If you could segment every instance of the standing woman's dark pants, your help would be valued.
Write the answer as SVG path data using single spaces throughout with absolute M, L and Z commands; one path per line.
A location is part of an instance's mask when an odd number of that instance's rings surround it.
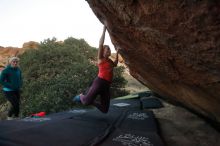
M 19 109 L 20 101 L 20 92 L 18 91 L 4 91 L 4 94 L 7 99 L 11 104 L 12 105 L 8 113 L 8 117 L 12 117 L 14 115 L 16 117 L 20 116 L 19 115 L 19 113 L 20 107 Z

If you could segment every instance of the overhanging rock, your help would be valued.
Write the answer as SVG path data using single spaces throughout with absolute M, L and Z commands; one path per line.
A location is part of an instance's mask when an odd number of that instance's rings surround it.
M 181 0 L 177 1 L 169 0 L 111 0 L 86 0 L 99 20 L 103 23 L 107 23 L 107 28 L 113 43 L 121 48 L 119 52 L 122 56 L 130 70 L 131 75 L 157 93 L 172 100 L 180 102 L 186 107 L 204 116 L 217 125 L 220 125 L 220 40 L 220 1 L 214 0 L 210 1 L 206 0 Z

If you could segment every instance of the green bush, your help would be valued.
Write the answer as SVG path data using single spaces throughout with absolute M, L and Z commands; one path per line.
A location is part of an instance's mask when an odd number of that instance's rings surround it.
M 21 111 L 24 116 L 31 115 L 29 114 L 44 111 L 50 113 L 62 111 L 67 110 L 74 107 L 74 105 L 71 101 L 71 97 L 76 95 L 84 91 L 90 84 L 97 75 L 98 69 L 94 63 L 97 56 L 97 49 L 89 46 L 83 39 L 79 40 L 72 38 L 68 38 L 62 43 L 56 42 L 56 38 L 48 39 L 41 42 L 39 48 L 36 50 L 31 49 L 27 51 L 19 57 L 21 58 L 20 65 L 23 75 L 24 82 L 22 90 L 22 102 Z M 115 75 L 112 85 L 112 97 L 115 97 L 127 94 L 123 87 L 125 86 L 126 82 L 122 76 L 123 68 L 120 67 L 115 69 L 114 73 Z

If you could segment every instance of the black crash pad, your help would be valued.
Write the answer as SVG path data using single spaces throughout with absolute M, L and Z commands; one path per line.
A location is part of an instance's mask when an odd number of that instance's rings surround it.
M 25 118 L 20 120 L 4 121 L 0 121 L 0 146 L 69 146 L 88 146 L 92 145 L 97 146 L 123 145 L 123 143 L 128 144 L 126 141 L 135 141 L 136 145 L 131 143 L 130 145 L 134 146 L 142 144 L 151 143 L 156 146 L 162 146 L 161 141 L 159 136 L 157 132 L 158 131 L 155 118 L 152 111 L 144 111 L 140 109 L 140 100 L 138 97 L 137 99 L 119 100 L 112 100 L 110 108 L 108 113 L 104 114 L 95 108 L 87 109 L 79 108 L 59 113 L 55 113 L 41 118 Z
M 133 93 L 130 95 L 138 95 L 140 98 L 145 97 L 151 96 L 153 93 L 150 91 L 144 91 L 140 92 Z
M 127 108 L 132 109 L 141 109 L 141 106 L 139 98 L 137 99 L 117 99 L 111 100 L 110 106 L 112 107 L 110 108 L 115 108 L 119 110 L 124 109 L 129 109 Z
M 154 133 L 158 132 L 157 122 L 156 121 L 154 115 L 152 111 L 151 111 L 133 110 L 127 110 L 129 111 L 125 111 L 121 121 L 119 122 L 118 123 L 117 127 L 124 130 L 137 131 L 156 132 Z
M 162 141 L 159 136 L 155 133 L 146 132 L 134 131 L 129 131 L 118 129 L 117 129 L 104 141 L 99 145 L 104 146 L 164 146 L 163 142 Z
M 153 96 L 148 96 L 150 97 L 143 97 L 140 99 L 141 103 L 141 108 L 144 109 L 155 108 L 159 108 L 163 107 L 163 105 L 161 101 L 157 98 Z
M 105 122 L 92 123 L 92 122 L 74 119 L 66 119 L 64 120 L 58 121 L 33 127 L 29 127 L 26 129 L 4 133 L 4 135 L 0 135 L 0 145 L 3 146 L 57 146 L 72 146 L 74 145 L 78 146 L 83 145 L 89 145 L 93 139 L 103 133 L 108 126 Z

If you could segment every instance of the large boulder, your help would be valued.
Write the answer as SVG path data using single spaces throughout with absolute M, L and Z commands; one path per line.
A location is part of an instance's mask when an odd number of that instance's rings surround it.
M 180 0 L 176 1 L 170 0 L 87 0 L 87 1 L 94 13 L 101 22 L 106 25 L 113 44 L 121 48 L 119 51 L 130 71 L 130 74 L 142 83 L 155 92 L 166 98 L 176 101 L 205 117 L 213 123 L 220 127 L 220 1 L 216 0 Z

